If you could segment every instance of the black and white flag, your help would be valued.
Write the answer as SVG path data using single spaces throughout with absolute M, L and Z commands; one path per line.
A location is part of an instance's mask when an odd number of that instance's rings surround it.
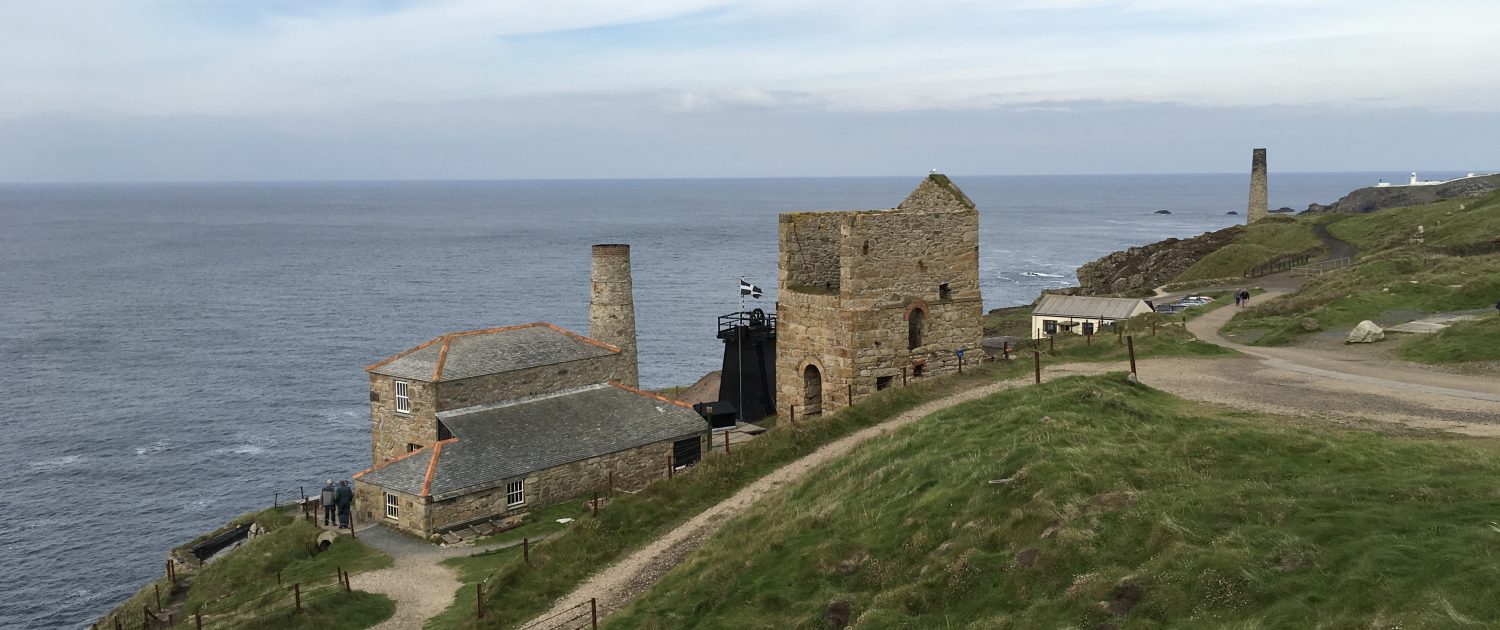
M 740 292 L 741 296 L 749 296 L 758 299 L 762 296 L 762 291 L 758 286 L 748 283 L 742 277 L 740 284 Z

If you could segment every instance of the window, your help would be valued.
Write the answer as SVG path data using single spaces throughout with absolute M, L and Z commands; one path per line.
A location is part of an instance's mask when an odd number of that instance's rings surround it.
M 389 493 L 384 493 L 385 503 L 385 518 L 393 520 L 398 520 L 399 516 L 399 499 L 397 495 Z
M 883 376 L 881 377 L 877 377 L 876 382 L 876 390 L 879 391 L 889 388 L 892 384 L 893 380 L 893 376 Z
M 1058 320 L 1043 320 L 1043 330 L 1046 335 L 1054 335 L 1057 333 L 1058 325 Z
M 524 480 L 509 481 L 506 486 L 507 494 L 506 499 L 507 507 L 513 507 L 525 504 Z
M 869 255 L 870 249 L 870 242 L 867 240 L 863 242 L 862 253 L 864 255 Z
M 944 301 L 951 300 L 951 291 L 949 283 L 943 283 L 939 285 L 939 298 Z
M 411 443 L 407 443 L 407 452 L 410 453 L 423 448 L 423 446 L 419 444 Z
M 921 364 L 918 364 L 913 366 L 912 374 L 914 378 L 919 378 L 923 376 L 925 371 L 925 365 Z
M 410 405 L 409 388 L 409 383 L 405 381 L 394 381 L 395 389 L 395 408 L 398 413 L 409 413 L 411 409 Z
M 1095 324 L 1092 322 L 1083 322 L 1083 335 L 1091 335 L 1095 333 Z
M 910 312 L 908 317 L 909 327 L 908 331 L 909 337 L 909 350 L 914 350 L 920 347 L 923 343 L 923 321 L 925 318 L 925 313 L 919 308 L 915 308 Z

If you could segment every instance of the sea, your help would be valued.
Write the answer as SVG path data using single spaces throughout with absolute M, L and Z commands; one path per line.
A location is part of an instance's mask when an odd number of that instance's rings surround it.
M 240 514 L 315 492 L 326 478 L 344 479 L 370 464 L 366 365 L 444 333 L 541 320 L 586 334 L 591 244 L 628 243 L 632 249 L 641 381 L 647 388 L 691 384 L 722 361 L 714 318 L 740 309 L 740 278 L 764 288 L 765 296 L 745 306 L 772 309 L 776 298 L 777 213 L 797 210 L 890 208 L 921 181 L 911 177 L 751 179 L 74 184 L 0 184 L 0 504 L 0 628 L 82 628 L 161 573 L 166 551 Z M 1077 266 L 1116 250 L 1223 228 L 1244 220 L 1248 174 L 953 177 L 981 209 L 981 284 L 986 308 L 1028 304 L 1044 289 L 1073 285 Z M 1272 173 L 1271 208 L 1330 202 L 1355 188 L 1406 177 L 1396 173 Z

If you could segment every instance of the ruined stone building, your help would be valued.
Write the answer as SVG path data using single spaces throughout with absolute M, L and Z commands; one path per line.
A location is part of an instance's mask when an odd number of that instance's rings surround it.
M 360 517 L 426 536 L 588 495 L 612 481 L 616 487 L 637 488 L 666 475 L 668 463 L 689 464 L 698 459 L 707 425 L 689 405 L 635 389 L 637 374 L 634 319 L 628 245 L 599 245 L 594 248 L 590 338 L 543 322 L 444 335 L 369 366 L 372 466 L 356 476 L 356 511 Z
M 944 175 L 931 174 L 897 208 L 884 210 L 785 213 L 779 219 L 778 335 L 776 356 L 777 410 L 782 417 L 811 415 L 836 410 L 877 390 L 900 385 L 905 381 L 958 370 L 960 349 L 974 352 L 967 360 L 975 361 L 982 337 L 982 303 L 979 285 L 978 212 L 972 201 Z

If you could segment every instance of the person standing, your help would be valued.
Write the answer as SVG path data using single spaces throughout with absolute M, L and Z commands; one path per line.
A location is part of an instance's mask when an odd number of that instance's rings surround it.
M 349 486 L 347 480 L 341 480 L 335 493 L 335 503 L 338 509 L 339 528 L 344 529 L 350 528 L 351 509 L 354 496 L 352 490 Z
M 335 524 L 336 514 L 336 488 L 332 479 L 328 479 L 321 491 L 320 498 L 320 503 L 323 508 L 323 526 L 330 526 Z

